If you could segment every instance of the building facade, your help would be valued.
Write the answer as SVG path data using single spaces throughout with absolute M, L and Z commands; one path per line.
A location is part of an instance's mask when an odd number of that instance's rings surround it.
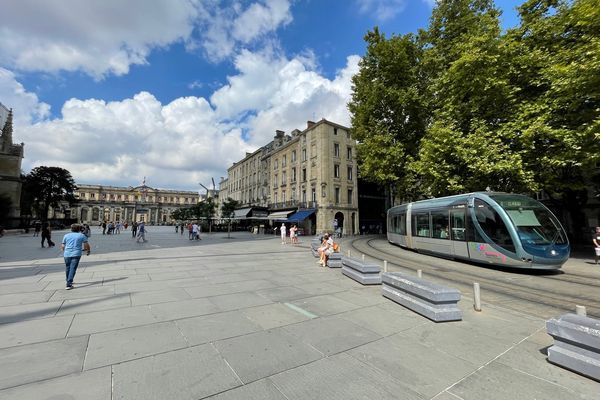
M 119 221 L 124 222 L 143 221 L 150 224 L 158 225 L 172 222 L 171 215 L 177 209 L 191 207 L 199 202 L 200 197 L 198 192 L 158 189 L 143 185 L 136 187 L 122 187 L 78 184 L 75 192 L 78 202 L 70 206 L 69 210 L 62 210 L 62 215 L 58 212 L 55 218 L 71 218 L 83 223 L 96 224 L 105 221 Z
M 13 144 L 13 136 L 12 109 L 10 110 L 0 103 L 0 126 L 2 129 L 0 137 L 0 195 L 9 199 L 10 204 L 6 220 L 0 223 L 4 223 L 8 227 L 17 227 L 20 223 L 20 200 L 22 183 L 21 182 L 21 165 L 24 154 L 24 144 Z
M 252 153 L 247 153 L 245 157 L 228 169 L 228 177 L 220 183 L 226 185 L 227 196 L 239 201 L 246 213 L 235 215 L 240 219 L 253 217 L 253 208 L 268 208 L 267 220 L 274 225 L 284 222 L 297 224 L 304 229 L 304 234 L 336 230 L 343 234 L 358 234 L 358 208 L 356 162 L 356 141 L 352 139 L 348 128 L 323 119 L 318 122 L 307 121 L 307 128 L 302 131 L 295 129 L 289 136 L 282 131 L 276 131 L 273 141 Z M 221 202 L 227 200 L 224 195 L 219 197 Z

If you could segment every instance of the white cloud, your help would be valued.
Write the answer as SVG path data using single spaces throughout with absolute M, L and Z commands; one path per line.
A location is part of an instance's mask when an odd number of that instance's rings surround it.
M 77 182 L 128 185 L 136 184 L 146 175 L 149 186 L 194 189 L 198 181 L 207 184 L 212 176 L 218 181 L 232 163 L 241 159 L 244 154 L 268 143 L 272 138 L 276 129 L 291 130 L 305 128 L 307 119 L 319 120 L 323 118 L 348 126 L 351 120 L 346 106 L 351 94 L 351 78 L 358 70 L 359 56 L 349 56 L 345 68 L 338 71 L 333 80 L 316 73 L 314 57 L 303 55 L 289 59 L 273 51 L 255 53 L 244 51 L 234 60 L 238 73 L 228 78 L 229 84 L 216 91 L 209 101 L 200 97 L 182 97 L 163 105 L 149 92 L 140 92 L 132 98 L 109 102 L 98 99 L 71 99 L 63 104 L 59 118 L 48 119 L 48 105 L 40 103 L 35 94 L 26 91 L 11 72 L 0 69 L 0 93 L 4 103 L 4 88 L 11 88 L 12 94 L 5 103 L 15 109 L 15 138 L 26 143 L 23 167 L 25 171 L 40 165 L 61 166 L 71 171 Z
M 407 0 L 356 0 L 359 10 L 363 14 L 369 14 L 379 21 L 383 21 L 391 19 L 404 10 L 406 6 Z M 425 1 L 432 1 L 430 0 L 422 0 Z
M 130 65 L 146 63 L 146 57 L 153 48 L 164 46 L 179 40 L 186 40 L 191 34 L 197 14 L 196 0 L 157 0 L 150 2 L 143 0 L 129 0 L 125 2 L 114 0 L 93 1 L 65 0 L 47 1 L 21 0 L 4 2 L 0 14 L 0 58 L 6 67 L 26 71 L 43 71 L 52 72 L 81 70 L 97 78 L 110 74 L 120 75 L 128 73 Z

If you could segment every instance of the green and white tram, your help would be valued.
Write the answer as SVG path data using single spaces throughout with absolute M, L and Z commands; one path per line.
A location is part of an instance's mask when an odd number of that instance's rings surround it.
M 551 211 L 538 201 L 523 195 L 492 192 L 476 192 L 403 204 L 389 209 L 387 214 L 388 238 L 389 242 L 403 247 L 448 258 L 469 260 L 480 263 L 528 269 L 558 269 L 568 260 L 570 253 L 570 247 L 567 236 L 561 224 Z

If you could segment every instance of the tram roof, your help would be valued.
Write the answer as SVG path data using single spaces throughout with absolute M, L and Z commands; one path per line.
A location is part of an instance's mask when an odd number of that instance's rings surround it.
M 489 196 L 504 194 L 509 194 L 505 192 L 472 192 L 470 193 L 462 194 L 430 199 L 421 200 L 414 202 L 407 203 L 393 207 L 389 210 L 393 210 L 405 208 L 410 204 L 413 210 L 420 209 L 442 207 L 447 207 L 454 204 L 466 203 L 467 199 L 471 197 L 475 197 L 489 199 Z

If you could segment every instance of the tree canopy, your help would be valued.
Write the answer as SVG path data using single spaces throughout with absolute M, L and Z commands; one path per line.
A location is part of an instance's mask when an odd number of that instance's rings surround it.
M 48 211 L 50 207 L 58 207 L 60 202 L 67 201 L 70 205 L 76 201 L 74 192 L 77 188 L 73 179 L 69 171 L 59 167 L 51 167 L 41 166 L 35 168 L 28 174 L 23 177 L 23 184 L 22 191 L 23 195 L 26 199 L 25 204 L 29 204 L 38 211 L 42 220 L 47 220 Z
M 353 77 L 353 93 L 349 106 L 352 116 L 352 133 L 359 142 L 360 175 L 367 180 L 396 187 L 399 201 L 489 189 L 516 192 L 536 192 L 543 189 L 558 205 L 579 204 L 585 201 L 585 187 L 600 181 L 597 166 L 600 155 L 600 9 L 596 0 L 527 0 L 519 8 L 520 24 L 503 32 L 498 21 L 501 14 L 492 0 L 441 0 L 434 8 L 427 28 L 414 35 L 397 35 L 386 38 L 375 28 L 365 36 L 367 49 L 358 74 Z

